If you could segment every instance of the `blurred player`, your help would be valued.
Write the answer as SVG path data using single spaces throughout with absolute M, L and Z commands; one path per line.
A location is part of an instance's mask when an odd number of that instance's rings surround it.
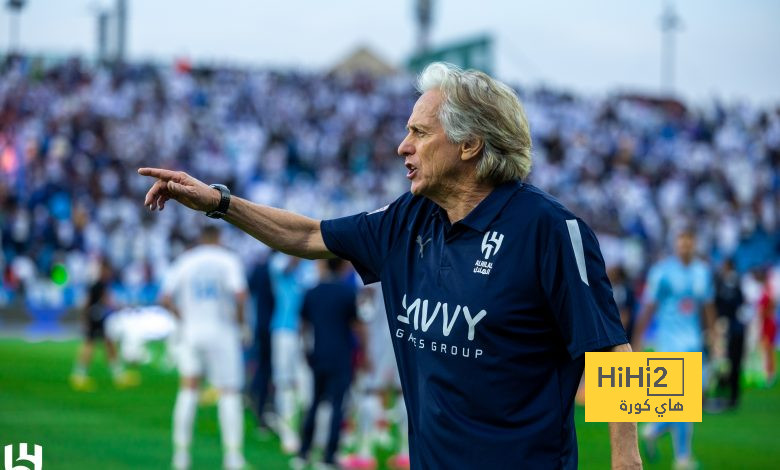
M 640 351 L 642 338 L 651 319 L 655 316 L 657 325 L 656 342 L 656 350 L 660 352 L 704 352 L 704 341 L 702 327 L 702 314 L 706 322 L 707 332 L 711 334 L 714 330 L 715 313 L 713 301 L 714 293 L 712 274 L 706 262 L 695 258 L 695 237 L 693 231 L 685 230 L 676 237 L 676 256 L 670 257 L 655 264 L 649 272 L 645 298 L 645 307 L 639 318 L 633 338 L 636 343 L 634 350 Z M 696 464 L 693 459 L 691 450 L 693 429 L 693 423 L 649 423 L 644 429 L 642 436 L 648 449 L 648 458 L 653 458 L 655 453 L 655 441 L 660 435 L 668 430 L 672 433 L 675 458 L 675 468 L 682 469 L 695 468 Z
M 300 259 L 279 253 L 272 257 L 270 265 L 271 282 L 275 301 L 274 310 L 271 321 L 271 355 L 275 404 L 278 417 L 276 425 L 279 435 L 283 452 L 287 454 L 298 452 L 300 445 L 299 437 L 294 425 L 295 416 L 302 397 L 302 351 L 299 331 L 300 323 L 300 309 L 304 293 L 304 268 Z
M 766 376 L 766 383 L 771 386 L 775 380 L 775 340 L 777 333 L 776 306 L 773 290 L 768 268 L 759 268 L 756 273 L 756 278 L 761 287 L 760 294 L 756 307 L 761 327 L 760 330 L 760 347 L 764 355 L 764 361 Z
M 116 346 L 111 339 L 106 336 L 105 327 L 106 318 L 111 312 L 114 306 L 110 292 L 110 285 L 114 276 L 113 271 L 107 259 L 103 258 L 100 262 L 98 277 L 89 288 L 86 304 L 82 311 L 82 316 L 85 332 L 85 339 L 79 351 L 74 369 L 70 378 L 71 385 L 75 390 L 88 391 L 94 390 L 96 384 L 87 374 L 88 368 L 93 356 L 95 340 L 102 340 L 105 347 L 107 357 L 115 385 L 120 388 L 138 385 L 138 377 L 125 371 L 118 356 Z
M 625 328 L 628 340 L 631 341 L 636 319 L 636 310 L 637 304 L 634 291 L 623 267 L 618 265 L 608 269 L 607 274 L 612 285 L 613 295 L 620 314 L 621 322 Z
M 210 384 L 219 389 L 218 414 L 224 454 L 223 464 L 226 469 L 241 469 L 245 464 L 242 451 L 243 441 L 243 411 L 240 393 L 244 378 L 241 344 L 241 326 L 244 320 L 243 309 L 246 298 L 246 280 L 240 260 L 236 255 L 219 245 L 219 232 L 216 227 L 208 226 L 202 232 L 200 245 L 182 254 L 174 263 L 163 284 L 162 304 L 180 319 L 180 340 L 178 364 L 180 375 L 180 386 L 173 413 L 173 438 L 174 450 L 173 467 L 177 469 L 189 469 L 192 432 L 198 399 L 199 380 L 205 373 Z
M 739 274 L 736 270 L 732 259 L 726 259 L 715 281 L 715 303 L 719 317 L 724 319 L 727 323 L 727 348 L 729 364 L 729 370 L 727 379 L 729 392 L 728 405 L 731 409 L 737 406 L 740 393 L 740 381 L 745 341 L 745 327 L 739 316 L 739 312 L 745 301 L 741 286 Z
M 256 414 L 258 423 L 258 431 L 264 436 L 270 424 L 266 422 L 265 413 L 266 405 L 270 393 L 272 372 L 271 327 L 271 320 L 275 305 L 275 301 L 270 276 L 269 261 L 266 257 L 262 262 L 256 263 L 249 277 L 249 288 L 255 307 L 256 316 L 254 340 L 256 350 L 257 366 L 251 382 L 249 393 L 250 399 Z
M 310 340 L 310 347 L 307 351 L 307 358 L 313 374 L 313 391 L 311 404 L 303 424 L 301 434 L 301 444 L 297 459 L 292 462 L 299 466 L 308 459 L 314 434 L 317 410 L 321 402 L 326 401 L 330 403 L 332 408 L 328 439 L 322 460 L 324 468 L 335 468 L 335 457 L 339 442 L 343 417 L 343 403 L 352 378 L 352 362 L 354 346 L 353 330 L 357 321 L 355 289 L 340 278 L 345 264 L 342 259 L 320 260 L 320 283 L 306 293 L 302 304 L 301 315 L 304 337 Z
M 352 470 L 367 470 L 377 468 L 377 463 L 373 453 L 375 445 L 380 444 L 388 439 L 388 418 L 393 417 L 400 429 L 400 449 L 398 454 L 390 457 L 387 463 L 390 468 L 409 468 L 408 441 L 408 421 L 391 339 L 388 333 L 388 323 L 382 297 L 381 285 L 363 287 L 358 299 L 358 311 L 360 319 L 366 324 L 367 338 L 365 352 L 367 359 L 367 370 L 358 386 L 357 411 L 356 422 L 357 446 L 356 453 L 345 456 L 341 459 L 342 467 Z M 387 398 L 394 398 L 394 410 L 386 410 L 385 403 Z

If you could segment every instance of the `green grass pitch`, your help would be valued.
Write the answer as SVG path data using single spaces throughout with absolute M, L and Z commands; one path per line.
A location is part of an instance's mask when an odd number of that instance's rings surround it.
M 18 339 L 1 339 L 0 344 L 0 446 L 22 442 L 43 445 L 44 469 L 169 469 L 171 454 L 171 413 L 177 386 L 176 374 L 153 365 L 141 367 L 143 382 L 139 388 L 124 390 L 113 389 L 103 355 L 98 351 L 92 370 L 98 385 L 97 391 L 89 393 L 72 391 L 67 383 L 77 345 L 76 341 L 31 343 Z M 694 452 L 703 469 L 780 469 L 780 385 L 769 389 L 747 390 L 739 411 L 704 416 L 704 422 L 695 425 Z M 201 407 L 198 412 L 193 442 L 193 469 L 215 469 L 221 466 L 221 452 L 215 407 Z M 578 407 L 576 417 L 581 469 L 609 469 L 609 447 L 607 423 L 584 423 L 584 410 Z M 245 454 L 253 469 L 288 469 L 286 458 L 280 453 L 278 439 L 258 440 L 254 431 L 252 416 L 247 412 Z M 657 462 L 644 464 L 647 469 L 671 468 L 671 443 L 668 435 L 659 441 L 660 458 Z

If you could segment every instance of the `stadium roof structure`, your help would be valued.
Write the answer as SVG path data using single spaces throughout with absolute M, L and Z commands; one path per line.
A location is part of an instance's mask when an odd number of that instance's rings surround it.
M 337 75 L 353 75 L 357 73 L 367 74 L 376 77 L 388 76 L 397 73 L 397 69 L 383 59 L 375 52 L 366 46 L 360 46 L 349 54 L 341 61 L 332 67 L 331 72 Z

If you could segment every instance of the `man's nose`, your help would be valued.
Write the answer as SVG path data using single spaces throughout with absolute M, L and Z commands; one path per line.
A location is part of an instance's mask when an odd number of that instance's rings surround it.
M 397 152 L 399 156 L 404 157 L 414 154 L 414 147 L 408 142 L 408 138 L 404 138 L 404 139 L 399 145 Z

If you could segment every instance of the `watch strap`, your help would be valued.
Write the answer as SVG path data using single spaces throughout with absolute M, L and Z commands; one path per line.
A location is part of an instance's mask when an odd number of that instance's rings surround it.
M 207 211 L 205 215 L 211 218 L 220 219 L 224 217 L 227 213 L 230 204 L 231 194 L 229 190 L 225 185 L 219 184 L 210 184 L 209 187 L 219 190 L 220 194 L 220 200 L 217 208 L 211 211 Z

